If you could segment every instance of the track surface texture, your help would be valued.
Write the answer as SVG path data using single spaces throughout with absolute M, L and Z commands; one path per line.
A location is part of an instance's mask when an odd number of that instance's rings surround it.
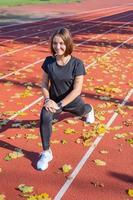
M 133 189 L 133 119 L 133 73 L 132 69 L 133 65 L 133 6 L 131 1 L 110 1 L 104 0 L 99 3 L 91 0 L 80 3 L 57 5 L 31 6 L 26 6 L 11 8 L 1 8 L 0 13 L 4 20 L 0 22 L 0 111 L 0 199 L 15 200 L 29 199 L 60 200 L 129 200 L 133 198 L 128 194 L 129 189 Z M 55 123 L 53 121 L 53 131 L 51 141 L 51 148 L 53 152 L 54 159 L 49 163 L 49 168 L 43 172 L 36 170 L 36 163 L 42 150 L 39 129 L 39 121 L 40 111 L 43 104 L 43 99 L 40 86 L 42 74 L 41 66 L 45 57 L 49 55 L 49 37 L 59 26 L 64 26 L 70 29 L 75 43 L 73 55 L 83 60 L 87 73 L 85 77 L 82 92 L 82 97 L 86 103 L 91 103 L 94 107 L 96 120 L 94 124 L 90 125 L 85 123 L 84 120 L 68 113 L 62 113 Z M 22 184 L 33 187 L 31 192 L 20 191 L 18 186 Z M 61 170 L 64 164 L 70 165 L 71 169 L 67 174 Z M 31 195 L 39 195 L 35 198 L 30 198 Z

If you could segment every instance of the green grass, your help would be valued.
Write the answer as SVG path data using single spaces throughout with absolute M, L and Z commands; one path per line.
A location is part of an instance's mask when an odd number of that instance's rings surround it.
M 65 3 L 76 2 L 80 2 L 80 0 L 0 0 L 0 7 L 5 6 L 16 6 L 27 5 L 31 4 L 29 5 L 38 4 L 53 3 Z

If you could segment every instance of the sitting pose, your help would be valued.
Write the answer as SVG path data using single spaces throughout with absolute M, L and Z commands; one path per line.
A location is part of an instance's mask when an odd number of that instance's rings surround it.
M 84 75 L 85 75 L 85 69 L 82 61 L 76 57 L 72 56 L 73 47 L 73 43 L 71 35 L 68 29 L 64 28 L 60 28 L 60 29 L 56 31 L 53 35 L 51 39 L 51 47 L 50 45 L 52 56 L 47 56 L 42 66 L 43 72 L 42 89 L 44 97 L 44 105 L 41 112 L 40 121 L 40 131 L 43 149 L 43 152 L 41 153 L 39 161 L 37 163 L 37 170 L 44 170 L 48 168 L 48 162 L 52 160 L 53 158 L 52 152 L 50 148 L 50 139 L 52 131 L 52 121 L 55 115 L 59 114 L 63 111 L 69 112 L 76 115 L 81 116 L 86 116 L 86 123 L 93 123 L 95 120 L 93 106 L 84 103 L 80 96 L 82 88 Z

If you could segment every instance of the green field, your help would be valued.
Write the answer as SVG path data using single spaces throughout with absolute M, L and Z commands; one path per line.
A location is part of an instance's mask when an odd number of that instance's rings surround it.
M 38 4 L 53 3 L 65 3 L 76 2 L 80 2 L 80 0 L 0 0 L 0 6 L 18 6 L 32 4 Z

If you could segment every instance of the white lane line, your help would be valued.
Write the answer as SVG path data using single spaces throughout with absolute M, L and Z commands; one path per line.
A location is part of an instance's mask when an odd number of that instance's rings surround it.
M 14 39 L 9 39 L 0 41 L 0 44 L 5 44 L 3 43 L 11 42 L 22 39 L 27 38 L 33 36 L 38 36 L 43 33 L 47 33 L 48 31 L 52 30 L 52 31 L 57 29 L 57 27 L 51 29 L 51 27 L 48 29 L 43 31 L 39 31 L 37 32 L 24 35 L 17 37 Z M 79 21 L 75 23 L 73 23 L 69 22 L 66 26 L 67 27 L 73 26 L 84 23 L 86 22 L 90 22 L 97 23 L 92 21 L 100 18 L 98 17 L 96 17 L 90 20 L 86 19 L 88 20 L 83 20 L 82 23 L 80 22 L 82 21 Z M 131 15 L 133 14 L 128 14 L 124 16 L 121 16 L 115 19 L 115 20 L 130 16 Z M 99 24 L 104 24 L 106 22 L 102 22 L 100 23 L 98 21 L 98 24 L 90 26 L 90 28 L 97 26 L 101 25 Z M 102 17 L 106 17 L 110 14 L 108 12 L 107 15 L 102 16 Z M 61 22 L 64 21 L 63 19 Z M 105 21 L 107 22 L 110 20 Z M 104 13 L 106 12 L 104 11 L 103 11 Z M 85 29 L 86 31 L 86 26 Z
M 105 136 L 98 136 L 93 143 L 91 147 L 90 147 L 82 158 L 79 162 L 75 169 L 74 170 L 70 175 L 67 180 L 57 194 L 53 200 L 61 200 L 63 196 L 66 192 L 78 174 L 82 168 L 93 152 L 96 148 L 99 143 L 103 138 Z M 114 113 L 113 115 L 108 122 L 107 121 L 106 127 L 109 128 L 115 120 L 118 115 L 118 113 Z M 133 89 L 131 89 L 128 93 L 124 100 L 120 105 L 122 106 L 126 104 L 128 100 L 133 94 Z
M 44 44 L 47 43 L 47 40 L 45 40 L 36 44 L 30 45 L 23 48 L 18 49 L 11 51 L 7 53 L 1 54 L 0 57 L 7 56 L 15 53 L 23 50 L 28 49 L 32 47 L 32 48 L 37 46 L 38 45 Z M 72 33 L 80 32 L 88 29 L 88 27 L 86 27 L 82 29 L 81 28 L 79 32 L 78 30 L 76 31 L 72 31 Z M 117 20 L 118 18 L 121 19 L 125 17 L 132 15 L 130 14 L 122 17 L 118 17 Z M 93 27 L 93 24 L 91 28 L 96 26 L 98 25 L 94 25 Z M 132 22 L 128 22 L 126 23 L 130 23 Z M 103 23 L 102 21 L 101 24 Z M 116 17 L 115 19 L 116 21 Z M 107 20 L 106 22 L 108 22 Z M 100 27 L 100 24 L 99 25 Z M 69 25 L 68 26 L 69 28 Z
M 5 38 L 5 34 L 19 32 L 20 30 L 24 30 L 24 31 L 28 29 L 32 29 L 37 27 L 37 28 L 41 26 L 42 27 L 44 25 L 48 26 L 47 25 L 49 24 L 41 24 L 43 23 L 39 24 L 35 23 L 36 25 L 35 26 L 34 23 L 30 23 L 30 24 L 34 24 L 33 25 L 33 26 L 28 27 L 20 28 L 16 30 L 13 30 L 4 32 L 0 32 L 0 37 L 4 34 L 3 38 L 4 36 Z M 117 12 L 112 14 L 115 15 L 113 14 L 118 14 L 118 12 L 119 12 L 124 9 L 124 10 L 129 8 L 130 7 L 122 8 L 117 8 L 121 6 L 119 6 L 115 8 L 113 9 L 115 10 L 108 11 L 109 13 L 113 12 Z M 64 21 L 68 20 L 68 21 L 72 19 L 70 18 L 69 20 L 69 17 L 71 17 L 71 15 L 69 16 L 65 19 L 61 20 L 60 19 L 53 22 L 51 23 L 55 24 L 60 22 L 60 23 Z M 81 16 L 80 16 L 77 14 L 74 15 L 76 19 L 76 21 L 78 17 L 80 20 Z M 89 16 L 87 15 L 83 16 L 82 17 L 90 17 L 90 14 Z M 40 22 L 44 22 L 45 23 L 46 21 L 47 20 L 43 21 L 39 21 L 38 23 Z M 103 11 L 99 13 L 98 14 L 104 13 L 103 12 Z M 109 9 L 108 7 L 107 11 Z M 102 8 L 101 10 L 103 10 Z
M 88 40 L 84 40 L 84 41 L 76 45 L 77 46 L 79 46 L 87 42 L 92 41 L 95 39 L 105 35 L 106 34 L 118 29 L 118 28 L 122 28 L 122 27 L 127 25 L 133 22 L 126 22 L 126 23 L 122 25 L 111 29 L 107 31 L 100 35 L 93 37 L 93 39 L 89 38 Z
M 108 52 L 105 54 L 101 56 L 98 57 L 101 58 L 106 56 L 109 55 L 120 47 L 129 41 L 133 39 L 133 36 L 131 37 L 125 41 L 120 44 L 116 47 L 112 49 Z M 91 64 L 86 67 L 87 69 L 97 63 L 97 60 L 95 60 L 95 61 L 91 63 Z
M 0 80 L 4 79 L 12 75 L 14 75 L 20 72 L 21 71 L 22 71 L 30 67 L 32 67 L 37 64 L 44 61 L 44 57 L 43 59 L 41 59 L 37 61 L 22 68 L 18 70 L 12 72 L 0 77 Z
M 7 119 L 10 120 L 11 120 L 18 116 L 20 112 L 23 112 L 27 110 L 31 107 L 38 103 L 39 102 L 43 99 L 43 96 L 40 97 L 27 106 L 26 106 L 22 109 L 17 112 L 15 112 L 17 113 L 13 115 L 9 118 Z
M 6 28 L 7 27 L 9 27 L 16 26 L 14 27 L 22 25 L 26 25 L 29 26 L 27 25 L 32 24 L 36 23 L 34 24 L 41 22 L 45 22 L 46 20 L 59 18 L 59 16 L 58 16 L 53 17 L 55 18 L 51 17 L 45 20 L 38 20 L 35 22 L 31 22 L 18 24 L 16 23 L 17 24 L 12 24 L 0 26 L 0 30 Z M 78 15 L 83 14 L 87 14 L 85 13 L 89 14 L 87 13 L 92 13 L 97 11 L 106 10 L 114 8 L 119 8 L 120 7 L 120 8 L 125 5 L 120 5 L 120 6 L 106 7 L 108 8 L 97 9 L 89 11 L 87 11 L 76 13 L 70 15 L 66 15 L 63 17 L 69 17 Z
M 45 58 L 41 59 L 35 62 L 24 67 L 20 69 L 5 75 L 1 76 L 0 79 L 1 80 L 8 77 L 12 75 L 16 75 L 14 74 L 17 73 L 30 67 L 35 66 L 33 65 L 40 63 L 41 61 L 42 63 L 44 59 Z M 121 26 L 115 27 L 117 28 L 110 29 L 110 30 L 103 33 L 103 34 L 96 36 L 92 38 L 89 38 L 89 39 L 82 42 L 78 44 L 76 44 L 76 46 L 80 46 L 80 45 L 89 41 L 93 41 L 95 39 L 103 36 L 107 33 L 111 32 L 113 30 L 118 29 L 128 24 L 129 23 L 131 22 L 128 22 L 126 23 Z M 97 62 L 95 60 L 94 62 L 89 65 L 91 65 Z

